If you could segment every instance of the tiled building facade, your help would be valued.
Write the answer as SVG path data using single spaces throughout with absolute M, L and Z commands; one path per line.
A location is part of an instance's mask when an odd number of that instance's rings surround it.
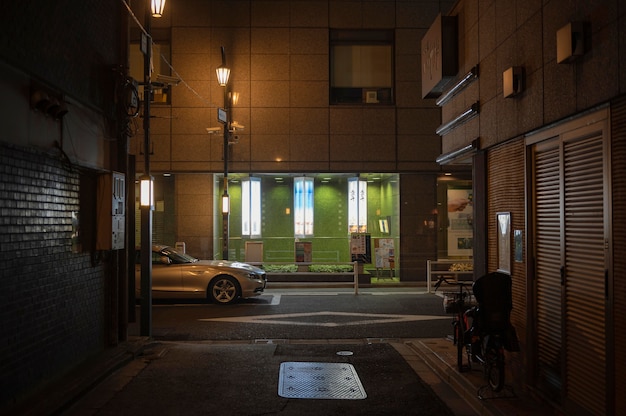
M 170 89 L 170 104 L 152 106 L 150 166 L 158 182 L 161 173 L 175 173 L 169 180 L 176 195 L 174 220 L 176 241 L 185 242 L 187 250 L 199 257 L 213 257 L 220 252 L 220 215 L 215 201 L 221 190 L 213 191 L 214 175 L 223 171 L 223 143 L 220 135 L 207 135 L 207 128 L 219 128 L 216 108 L 224 105 L 224 90 L 216 81 L 215 68 L 221 64 L 220 48 L 224 47 L 231 76 L 228 89 L 239 93 L 239 101 L 233 109 L 233 119 L 246 127 L 237 136 L 237 143 L 230 146 L 229 174 L 270 175 L 274 173 L 296 175 L 391 173 L 401 175 L 390 192 L 396 201 L 390 213 L 392 235 L 398 247 L 397 273 L 402 281 L 425 280 L 426 260 L 437 258 L 436 229 L 423 226 L 437 208 L 437 180 L 444 172 L 435 160 L 441 151 L 440 139 L 434 132 L 440 121 L 440 111 L 431 100 L 421 99 L 420 40 L 434 17 L 450 8 L 452 2 L 370 1 L 354 2 L 330 1 L 209 1 L 205 2 L 181 1 L 170 5 L 162 18 L 151 20 L 155 43 L 167 46 L 169 52 L 155 58 L 163 72 L 181 79 L 181 83 Z M 360 103 L 354 105 L 329 105 L 331 84 L 330 54 L 331 30 L 390 31 L 393 37 L 394 105 Z M 143 132 L 139 125 L 129 151 L 136 156 L 138 175 L 143 169 Z M 244 260 L 243 246 L 240 241 L 233 258 Z M 138 3 L 134 14 L 143 16 L 142 5 Z M 237 247 L 237 234 L 233 231 L 231 247 Z M 462 168 L 466 178 L 472 178 L 466 166 Z M 342 239 L 348 245 L 347 224 Z M 351 260 L 340 256 L 339 261 Z

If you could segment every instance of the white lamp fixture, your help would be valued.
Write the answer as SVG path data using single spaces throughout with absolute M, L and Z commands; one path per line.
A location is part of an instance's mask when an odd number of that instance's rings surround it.
M 230 69 L 226 67 L 226 63 L 225 52 L 223 45 L 221 48 L 222 60 L 222 64 L 218 67 L 216 69 L 216 73 L 219 85 L 223 87 L 224 87 L 228 84 L 230 72 Z
M 227 85 L 228 83 L 230 73 L 230 69 L 223 66 L 218 66 L 220 67 L 216 68 L 216 72 L 218 80 L 219 85 L 223 87 Z
M 224 193 L 222 196 L 222 214 L 228 214 L 230 209 L 230 205 L 229 196 L 226 190 Z
M 150 207 L 150 209 L 154 209 L 154 184 L 153 177 L 149 175 L 145 175 L 140 178 L 140 205 L 143 207 Z
M 151 0 L 151 7 L 152 15 L 153 17 L 158 18 L 162 17 L 163 12 L 166 1 L 167 0 Z

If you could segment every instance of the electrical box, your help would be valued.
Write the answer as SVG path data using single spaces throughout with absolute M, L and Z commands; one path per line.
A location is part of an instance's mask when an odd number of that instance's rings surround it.
M 97 192 L 97 231 L 96 250 L 116 250 L 123 249 L 125 245 L 125 218 L 126 196 L 126 186 L 124 174 L 117 172 L 110 172 L 112 173 L 103 174 L 98 177 Z

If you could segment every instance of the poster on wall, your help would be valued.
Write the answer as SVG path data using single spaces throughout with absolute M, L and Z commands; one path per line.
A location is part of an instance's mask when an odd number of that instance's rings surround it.
M 394 240 L 390 238 L 379 238 L 375 240 L 375 267 L 378 269 L 391 269 L 395 267 L 395 261 Z
M 510 274 L 511 272 L 511 217 L 509 212 L 499 212 L 496 219 L 497 225 L 497 239 L 498 247 L 497 251 L 498 255 L 498 271 Z
M 472 256 L 473 252 L 473 202 L 472 204 L 473 195 L 471 189 L 459 189 L 449 188 L 447 191 L 448 237 L 448 256 Z

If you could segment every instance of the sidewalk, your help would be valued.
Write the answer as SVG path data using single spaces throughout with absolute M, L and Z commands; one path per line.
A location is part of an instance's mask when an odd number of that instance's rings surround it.
M 549 415 L 556 414 L 550 407 L 541 405 L 521 392 L 507 388 L 496 397 L 487 390 L 482 400 L 478 398 L 478 391 L 484 384 L 481 370 L 477 368 L 468 373 L 459 373 L 455 368 L 456 349 L 448 339 L 410 339 L 406 340 L 377 340 L 373 343 L 390 344 L 414 371 L 452 411 L 454 415 L 463 416 L 476 415 Z M 143 371 L 151 360 L 158 359 L 166 350 L 161 343 L 137 337 L 104 354 L 67 377 L 46 391 L 41 392 L 40 397 L 18 408 L 10 409 L 10 414 L 83 416 L 93 414 L 107 405 L 107 402 Z M 290 348 L 306 348 L 314 350 L 328 344 L 341 343 L 348 349 L 372 343 L 365 340 L 289 340 Z M 252 342 L 204 343 L 224 347 L 236 354 L 248 354 L 259 345 Z M 275 373 L 274 365 L 265 359 L 266 365 L 261 365 L 257 371 L 264 372 L 268 366 L 269 372 Z M 387 386 L 392 397 L 404 386 Z M 276 401 L 282 399 L 276 395 Z
M 482 415 L 507 416 L 517 415 L 522 416 L 543 416 L 560 414 L 550 406 L 522 391 L 513 389 L 508 383 L 500 393 L 494 393 L 489 390 L 483 377 L 482 368 L 476 364 L 470 372 L 459 373 L 456 364 L 457 350 L 451 341 L 446 339 L 414 339 L 406 341 L 406 345 L 416 352 L 419 357 L 424 360 L 434 373 L 460 396 L 478 413 Z

